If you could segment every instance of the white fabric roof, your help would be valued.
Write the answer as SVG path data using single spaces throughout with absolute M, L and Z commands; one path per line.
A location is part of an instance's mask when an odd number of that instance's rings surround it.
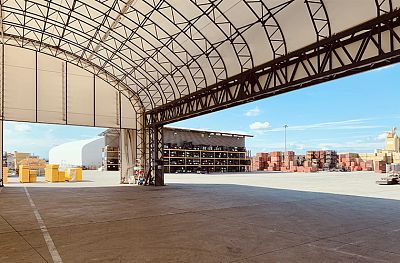
M 4 40 L 7 45 L 19 46 L 60 58 L 102 76 L 96 80 L 105 88 L 94 95 L 89 74 L 71 66 L 70 95 L 72 103 L 69 116 L 74 124 L 85 125 L 93 121 L 91 116 L 96 112 L 100 126 L 116 127 L 115 92 L 110 87 L 120 84 L 128 90 L 124 94 L 125 123 L 132 122 L 136 115 L 129 110 L 133 94 L 137 94 L 146 110 L 160 106 L 276 58 L 313 43 L 319 39 L 337 33 L 371 19 L 390 8 L 394 9 L 400 7 L 400 0 L 385 1 L 365 0 L 319 0 L 315 1 L 293 0 L 220 0 L 216 1 L 148 0 L 52 0 L 5 0 L 2 9 Z M 31 99 L 34 90 L 25 91 L 26 87 L 35 82 L 35 77 L 28 67 L 34 67 L 35 53 L 13 50 L 5 53 L 11 62 L 5 72 L 6 80 L 12 83 L 8 85 L 21 87 L 17 93 L 6 89 L 6 105 L 9 119 L 33 120 L 34 103 Z M 59 90 L 61 66 L 52 66 L 51 58 L 39 56 L 40 70 L 39 79 L 41 91 L 51 98 L 58 96 L 56 100 L 47 100 L 44 94 L 38 105 L 44 108 L 40 114 L 45 122 L 62 122 L 60 112 L 61 97 Z M 93 97 L 99 98 L 97 103 L 83 103 Z M 80 86 L 90 87 L 82 93 Z M 14 105 L 15 98 L 19 98 L 19 105 Z M 16 67 L 20 68 L 17 74 L 12 74 Z M 390 2 L 391 6 L 385 3 L 379 6 L 380 2 Z M 21 93 L 30 95 L 22 99 Z M 24 73 L 25 79 L 17 78 Z M 133 123 L 122 126 L 132 127 Z

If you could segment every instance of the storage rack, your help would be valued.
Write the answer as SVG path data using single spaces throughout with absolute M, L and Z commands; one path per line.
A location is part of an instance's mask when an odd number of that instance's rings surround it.
M 167 173 L 186 173 L 205 172 L 209 173 L 216 172 L 243 172 L 247 171 L 250 165 L 250 158 L 249 158 L 245 148 L 239 147 L 229 147 L 195 146 L 191 149 L 171 148 L 165 145 L 163 150 L 164 170 Z
M 119 149 L 120 148 L 107 146 L 103 148 L 102 157 L 103 155 L 103 167 L 104 167 L 106 171 L 117 171 L 119 170 L 120 160 L 120 153 Z

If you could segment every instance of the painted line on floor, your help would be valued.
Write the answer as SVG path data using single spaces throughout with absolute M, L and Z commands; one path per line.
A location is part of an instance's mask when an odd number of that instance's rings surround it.
M 38 210 L 29 193 L 26 187 L 24 185 L 24 189 L 31 206 L 33 210 L 41 230 L 46 243 L 50 254 L 52 258 L 54 263 L 63 263 L 63 262 L 59 254 L 51 237 Z

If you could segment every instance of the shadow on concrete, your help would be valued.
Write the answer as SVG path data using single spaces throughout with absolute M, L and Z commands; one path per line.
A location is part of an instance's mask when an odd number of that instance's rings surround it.
M 186 184 L 172 183 L 164 187 L 59 187 L 55 188 L 30 186 L 28 190 L 59 249 L 61 257 L 76 262 L 85 262 L 107 255 L 106 261 L 112 262 L 119 258 L 121 262 L 129 262 L 133 258 L 139 262 L 147 260 L 153 262 L 325 262 L 400 262 L 398 243 L 400 239 L 400 201 L 388 199 L 281 189 L 230 184 Z M 40 238 L 40 233 L 22 187 L 5 187 L 0 194 L 0 216 L 20 233 L 33 248 L 43 246 L 35 251 L 46 259 L 48 253 Z M 1 235 L 6 233 L 0 225 L 0 249 L 3 243 Z M 135 244 L 136 249 L 131 249 L 131 244 Z

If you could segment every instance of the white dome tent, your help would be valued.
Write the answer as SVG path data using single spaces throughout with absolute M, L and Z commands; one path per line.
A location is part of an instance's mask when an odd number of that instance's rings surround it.
M 95 169 L 101 167 L 102 163 L 102 149 L 105 145 L 104 137 L 98 137 L 89 139 L 70 142 L 59 145 L 53 148 L 49 152 L 49 163 L 54 164 L 58 164 L 64 167 L 83 167 Z

